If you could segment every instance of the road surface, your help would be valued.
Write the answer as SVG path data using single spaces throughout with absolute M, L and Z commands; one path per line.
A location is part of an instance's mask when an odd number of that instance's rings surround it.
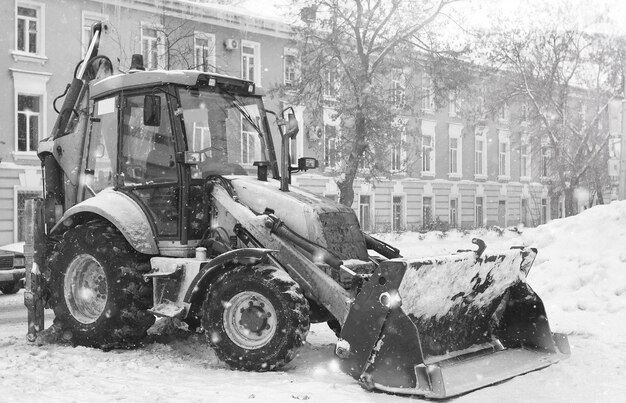
M 16 294 L 10 295 L 0 294 L 0 326 L 7 325 L 13 325 L 23 323 L 24 327 L 24 332 L 26 335 L 27 325 L 27 311 L 24 305 L 24 290 L 22 289 Z M 47 326 L 52 323 L 53 315 L 52 310 L 45 310 L 45 322 Z

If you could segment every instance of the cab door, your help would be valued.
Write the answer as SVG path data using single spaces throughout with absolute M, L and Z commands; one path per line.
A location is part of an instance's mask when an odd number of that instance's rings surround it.
M 166 240 L 179 241 L 181 234 L 181 202 L 180 169 L 175 159 L 177 147 L 175 133 L 172 129 L 170 108 L 168 96 L 162 91 L 152 91 L 148 92 L 123 93 L 120 115 L 120 135 L 118 171 L 118 188 L 139 201 L 152 220 L 152 225 L 159 241 Z

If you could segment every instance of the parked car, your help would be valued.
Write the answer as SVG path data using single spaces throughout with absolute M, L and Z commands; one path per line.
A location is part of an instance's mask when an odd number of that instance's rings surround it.
M 15 294 L 23 287 L 25 274 L 25 258 L 23 252 L 23 243 L 17 243 L 0 247 L 0 291 L 4 294 Z

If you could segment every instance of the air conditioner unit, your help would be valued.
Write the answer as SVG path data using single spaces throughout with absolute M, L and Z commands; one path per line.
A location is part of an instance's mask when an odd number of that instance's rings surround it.
M 307 131 L 309 141 L 316 141 L 321 139 L 323 134 L 322 133 L 322 128 L 318 126 L 312 126 L 314 127 L 309 127 Z
M 224 41 L 224 45 L 227 50 L 235 50 L 239 48 L 239 44 L 238 40 L 234 39 L 227 39 Z

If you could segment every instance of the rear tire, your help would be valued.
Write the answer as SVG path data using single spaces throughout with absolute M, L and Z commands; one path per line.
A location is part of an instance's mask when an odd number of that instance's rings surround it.
M 146 336 L 146 331 L 154 322 L 156 318 L 146 310 L 152 306 L 152 287 L 150 282 L 144 282 L 142 275 L 150 270 L 148 258 L 136 252 L 117 229 L 109 223 L 98 219 L 84 224 L 80 224 L 66 232 L 49 259 L 48 264 L 51 270 L 51 301 L 57 321 L 61 323 L 64 330 L 70 330 L 74 344 L 103 348 L 127 348 L 135 346 L 137 342 Z
M 0 286 L 0 290 L 3 294 L 7 295 L 16 293 L 20 290 L 21 286 L 20 281 L 16 281 L 12 282 L 2 283 Z
M 219 358 L 235 369 L 258 371 L 266 371 L 281 368 L 295 357 L 298 349 L 304 342 L 309 329 L 308 304 L 298 284 L 283 271 L 267 264 L 254 267 L 238 267 L 223 274 L 212 284 L 203 306 L 203 324 L 208 340 Z

